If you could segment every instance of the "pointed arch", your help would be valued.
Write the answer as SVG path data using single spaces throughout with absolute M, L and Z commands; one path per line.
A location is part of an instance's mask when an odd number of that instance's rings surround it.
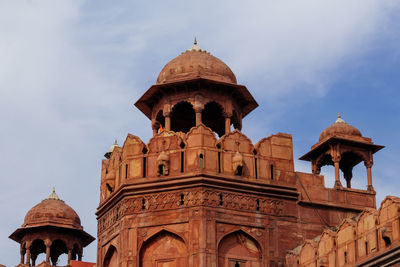
M 58 239 L 53 241 L 50 247 L 50 258 L 53 265 L 56 265 L 61 254 L 68 254 L 68 250 L 67 247 L 66 242 L 60 239 Z
M 183 238 L 176 234 L 172 232 L 165 230 L 161 230 L 150 237 L 143 242 L 139 254 L 139 266 L 142 267 L 165 266 L 162 264 L 166 264 L 168 266 L 188 266 L 188 250 L 185 242 Z
M 216 132 L 220 137 L 224 135 L 225 133 L 225 119 L 223 115 L 223 111 L 224 111 L 223 107 L 218 103 L 215 101 L 210 101 L 204 105 L 204 109 L 202 111 L 202 123 L 207 126 L 207 127 L 212 129 L 212 131 Z
M 117 267 L 118 265 L 118 253 L 116 247 L 115 247 L 112 245 L 110 245 L 108 249 L 106 254 L 105 255 L 103 262 L 103 266 L 106 267 Z
M 183 101 L 174 105 L 172 109 L 171 116 L 171 130 L 175 132 L 182 132 L 187 133 L 191 128 L 195 126 L 195 112 L 191 103 L 184 101 Z
M 219 241 L 218 246 L 218 267 L 239 266 L 255 266 L 259 267 L 263 266 L 262 248 L 258 241 L 253 237 L 247 233 L 242 230 L 236 230 L 226 235 Z

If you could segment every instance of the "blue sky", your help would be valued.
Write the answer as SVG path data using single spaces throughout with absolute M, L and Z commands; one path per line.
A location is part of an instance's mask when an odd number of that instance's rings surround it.
M 27 211 L 47 196 L 55 185 L 58 195 L 77 211 L 87 232 L 96 236 L 95 210 L 98 205 L 101 158 L 116 138 L 121 145 L 129 132 L 147 142 L 151 134 L 150 121 L 132 105 L 155 81 L 162 67 L 170 60 L 190 47 L 196 35 L 200 46 L 228 64 L 236 75 L 239 83 L 246 85 L 260 105 L 243 121 L 243 130 L 255 143 L 263 137 L 279 132 L 293 134 L 295 158 L 301 156 L 316 142 L 321 131 L 334 122 L 339 111 L 344 120 L 356 127 L 366 136 L 387 147 L 376 154 L 373 169 L 373 181 L 377 194 L 378 206 L 386 195 L 399 195 L 400 151 L 400 89 L 400 5 L 398 1 L 372 0 L 336 1 L 320 1 L 316 0 L 294 1 L 211 1 L 128 1 L 6 0 L 0 2 L 0 146 L 3 150 L 0 163 L 2 185 L 0 189 L 0 210 L 3 216 L 0 222 L 0 263 L 11 267 L 19 262 L 19 245 L 6 237 L 22 224 Z M 366 184 L 365 170 L 363 166 L 356 168 L 354 183 L 355 188 L 364 188 Z M 85 250 L 85 260 L 95 261 L 96 247 L 95 242 Z M 296 161 L 296 170 L 310 172 L 311 168 L 307 162 Z M 326 186 L 332 186 L 331 170 L 327 167 Z

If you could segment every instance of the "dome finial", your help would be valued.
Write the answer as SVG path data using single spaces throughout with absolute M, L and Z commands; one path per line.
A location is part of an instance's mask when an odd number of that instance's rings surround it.
M 187 51 L 197 51 L 201 52 L 202 50 L 197 44 L 197 39 L 195 36 L 194 41 L 194 43 L 190 49 Z
M 334 122 L 337 123 L 344 123 L 345 121 L 341 118 L 340 111 L 338 114 L 338 117 L 336 121 Z
M 47 200 L 61 200 L 55 192 L 55 188 L 54 186 L 52 192 L 46 199 Z

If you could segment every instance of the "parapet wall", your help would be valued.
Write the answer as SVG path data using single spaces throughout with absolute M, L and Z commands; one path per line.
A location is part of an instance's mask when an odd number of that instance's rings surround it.
M 147 145 L 139 138 L 129 133 L 122 147 L 115 147 L 109 158 L 102 161 L 101 187 L 101 202 L 106 199 L 123 184 L 132 184 L 140 182 L 144 179 L 162 179 L 169 176 L 175 177 L 200 174 L 216 175 L 229 178 L 237 178 L 262 181 L 266 183 L 284 185 L 294 187 L 295 183 L 292 139 L 291 135 L 279 133 L 262 139 L 254 145 L 250 139 L 238 130 L 236 130 L 217 139 L 214 132 L 202 124 L 194 127 L 187 133 L 168 131 L 163 131 L 151 138 Z
M 390 258 L 390 251 L 400 251 L 400 198 L 389 196 L 382 203 L 379 210 L 366 208 L 362 213 L 355 217 L 345 219 L 336 227 L 331 229 L 327 229 L 320 235 L 311 240 L 307 240 L 300 246 L 287 253 L 286 258 L 286 265 L 295 267 L 298 266 L 305 267 L 336 266 L 384 266 L 379 262 Z M 381 257 L 384 253 L 386 257 Z M 400 258 L 396 259 L 400 262 Z

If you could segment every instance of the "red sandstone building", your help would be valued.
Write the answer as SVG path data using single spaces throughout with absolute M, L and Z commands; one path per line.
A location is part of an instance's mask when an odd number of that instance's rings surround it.
M 374 153 L 382 148 L 339 117 L 335 122 L 321 133 L 319 140 L 301 159 L 311 161 L 312 173 L 295 172 L 294 167 L 292 138 L 290 134 L 278 133 L 254 142 L 241 132 L 243 118 L 259 106 L 246 87 L 237 83 L 235 75 L 225 63 L 195 45 L 165 65 L 158 77 L 156 84 L 151 86 L 135 104 L 151 122 L 153 137 L 146 143 L 130 133 L 121 147 L 114 143 L 102 162 L 100 201 L 98 209 L 97 267 L 153 267 L 194 266 L 211 267 L 308 266 L 379 266 L 385 261 L 392 264 L 399 260 L 399 221 L 400 201 L 393 197 L 386 199 L 377 212 L 371 171 Z M 33 256 L 44 251 L 51 259 L 51 237 L 41 243 L 30 229 L 28 214 L 23 226 L 10 236 L 21 244 L 21 266 L 35 264 Z M 91 236 L 85 233 L 75 217 L 71 218 L 74 222 L 68 226 L 75 231 L 65 239 L 62 253 L 68 253 L 70 260 L 79 256 L 84 246 L 92 241 Z M 366 188 L 351 189 L 352 170 L 355 165 L 364 163 L 367 171 Z M 335 169 L 335 188 L 326 188 L 319 170 L 326 165 L 333 165 Z M 48 235 L 59 234 L 56 229 Z M 344 182 L 340 176 L 340 170 L 343 174 Z M 34 246 L 40 242 L 40 249 Z M 75 241 L 68 241 L 71 236 Z

